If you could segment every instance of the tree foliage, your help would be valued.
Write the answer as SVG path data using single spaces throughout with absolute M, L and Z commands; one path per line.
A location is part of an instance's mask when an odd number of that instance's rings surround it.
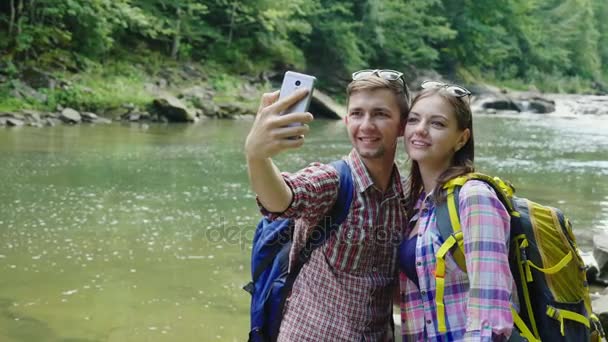
M 601 84 L 608 73 L 608 2 L 600 0 L 360 0 L 349 2 L 334 0 L 3 0 L 0 4 L 0 67 L 17 69 L 24 65 L 35 64 L 47 67 L 79 70 L 86 68 L 88 62 L 102 62 L 122 50 L 153 51 L 174 59 L 212 62 L 234 72 L 255 74 L 265 70 L 293 68 L 321 75 L 328 83 L 343 84 L 353 70 L 371 67 L 395 68 L 406 71 L 432 68 L 453 78 L 465 75 L 496 80 L 518 79 L 527 82 L 553 77 L 574 77 Z

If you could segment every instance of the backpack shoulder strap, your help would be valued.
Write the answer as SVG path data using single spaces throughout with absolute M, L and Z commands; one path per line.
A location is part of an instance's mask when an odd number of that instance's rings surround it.
M 296 266 L 297 270 L 293 273 L 297 274 L 299 270 L 310 258 L 313 251 L 324 243 L 327 237 L 343 223 L 347 216 L 352 202 L 354 192 L 354 188 L 351 171 L 350 167 L 345 160 L 338 160 L 330 164 L 338 171 L 339 177 L 339 184 L 338 195 L 335 203 L 328 213 L 317 226 L 314 231 L 310 234 L 311 238 L 307 242 L 300 252 Z
M 335 228 L 344 222 L 348 214 L 353 197 L 354 192 L 354 188 L 351 170 L 350 167 L 345 160 L 340 160 L 330 163 L 338 172 L 340 177 L 338 195 L 336 202 L 330 212 L 330 214 L 336 227 L 326 227 L 331 229 Z
M 465 175 L 453 178 L 444 185 L 443 189 L 447 192 L 446 201 L 437 207 L 437 226 L 444 243 L 444 254 L 451 250 L 454 258 L 459 267 L 466 272 L 466 265 L 464 257 L 464 244 L 461 230 L 459 214 L 459 193 L 462 186 L 469 180 L 477 180 L 482 181 L 492 187 L 500 200 L 507 209 L 510 215 L 518 217 L 519 213 L 515 210 L 510 199 L 513 196 L 514 190 L 513 186 L 497 177 L 493 177 L 480 173 L 470 173 Z
M 459 217 L 459 203 L 458 198 L 460 189 L 468 179 L 467 175 L 463 175 L 455 178 L 446 183 L 443 188 L 447 192 L 446 197 L 446 201 L 437 206 L 436 210 L 437 222 L 437 227 L 444 242 L 436 255 L 442 260 L 450 250 L 456 262 L 461 269 L 466 273 L 466 265 L 464 255 L 464 242 L 461 229 Z M 441 261 L 441 265 L 437 264 L 445 273 L 445 266 Z
M 460 190 L 466 182 L 473 179 L 482 181 L 491 186 L 494 190 L 502 203 L 504 204 L 511 215 L 520 216 L 513 208 L 510 198 L 514 191 L 512 186 L 503 181 L 498 178 L 494 178 L 480 173 L 469 173 L 452 179 L 444 185 L 443 190 L 447 191 L 446 197 L 446 201 L 437 206 L 436 211 L 437 227 L 444 242 L 436 253 L 436 262 L 437 262 L 435 275 L 436 285 L 436 297 L 438 328 L 438 332 L 446 332 L 444 299 L 445 279 L 445 256 L 451 251 L 453 258 L 462 271 L 467 272 L 464 251 L 464 241 L 460 223 L 459 212 L 459 196 Z

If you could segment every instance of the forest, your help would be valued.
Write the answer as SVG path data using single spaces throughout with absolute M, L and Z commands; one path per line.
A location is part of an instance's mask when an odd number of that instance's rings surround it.
M 35 68 L 74 82 L 72 93 L 48 90 L 46 101 L 49 107 L 83 95 L 78 84 L 86 84 L 98 96 L 119 96 L 103 86 L 121 83 L 132 88 L 165 66 L 193 63 L 205 70 L 212 81 L 228 87 L 244 74 L 252 77 L 292 69 L 314 74 L 320 79 L 320 87 L 332 94 L 342 91 L 352 72 L 364 68 L 392 68 L 413 76 L 420 70 L 432 70 L 451 80 L 467 83 L 482 82 L 518 89 L 528 89 L 531 85 L 546 92 L 604 93 L 608 88 L 608 0 L 358 0 L 354 1 L 316 0 L 3 0 L 0 5 L 0 110 L 23 106 L 24 100 L 11 98 L 10 90 L 25 71 Z M 136 103 L 140 92 L 134 91 L 130 95 Z

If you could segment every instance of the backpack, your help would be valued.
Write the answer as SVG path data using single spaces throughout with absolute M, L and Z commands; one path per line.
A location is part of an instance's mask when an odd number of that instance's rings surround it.
M 302 267 L 310 258 L 314 250 L 323 244 L 331 232 L 335 231 L 348 215 L 354 192 L 352 177 L 350 168 L 344 159 L 330 163 L 338 171 L 340 178 L 338 197 L 336 202 L 326 217 L 320 221 L 311 234 L 309 239 L 298 255 L 298 259 L 291 272 L 288 272 L 289 258 L 292 242 L 294 219 L 275 220 L 271 221 L 264 217 L 258 224 L 254 235 L 251 261 L 252 281 L 243 288 L 252 295 L 250 310 L 250 323 L 249 342 L 276 341 L 281 323 L 285 301 L 289 295 L 294 282 Z
M 445 268 L 445 255 L 450 251 L 459 268 L 466 272 L 463 236 L 460 225 L 458 205 L 459 191 L 466 181 L 474 179 L 482 181 L 491 186 L 511 216 L 509 259 L 510 268 L 517 286 L 520 304 L 520 313 L 511 307 L 515 326 L 511 340 L 524 338 L 528 341 L 595 341 L 604 336 L 599 320 L 592 312 L 585 265 L 579 253 L 570 222 L 559 209 L 539 204 L 526 199 L 513 196 L 514 186 L 498 178 L 478 173 L 470 173 L 447 181 L 443 188 L 447 192 L 446 201 L 436 206 L 437 227 L 444 242 L 437 253 L 436 280 L 436 297 L 438 326 L 441 333 L 446 331 L 443 301 Z

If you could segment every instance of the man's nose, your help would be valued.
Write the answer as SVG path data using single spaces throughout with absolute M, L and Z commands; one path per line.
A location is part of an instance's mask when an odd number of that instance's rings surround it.
M 361 125 L 362 126 L 366 128 L 370 128 L 373 127 L 373 123 L 372 116 L 369 114 L 365 114 L 363 117 L 363 119 Z

